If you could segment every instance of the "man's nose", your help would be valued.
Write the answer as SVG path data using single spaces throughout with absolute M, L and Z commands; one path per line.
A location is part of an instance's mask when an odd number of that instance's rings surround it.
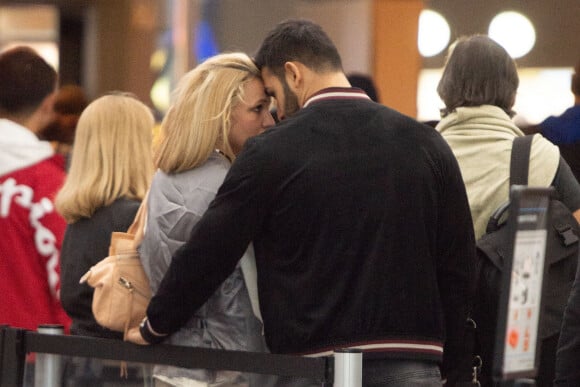
M 274 114 L 268 111 L 264 115 L 264 116 L 262 124 L 264 128 L 268 128 L 272 126 L 277 122 L 274 117 L 275 117 Z
M 280 121 L 278 115 L 277 109 L 275 108 L 274 108 L 270 110 L 270 113 L 275 123 L 278 123 Z

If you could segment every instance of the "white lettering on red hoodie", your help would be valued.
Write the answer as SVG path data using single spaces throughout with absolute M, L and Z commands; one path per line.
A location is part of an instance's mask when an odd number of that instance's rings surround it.
M 0 119 L 0 317 L 0 324 L 7 324 L 12 326 L 34 330 L 41 324 L 63 324 L 67 330 L 71 322 L 59 303 L 60 274 L 60 251 L 66 223 L 54 208 L 54 198 L 64 181 L 65 175 L 62 156 L 55 155 L 49 142 L 41 141 L 29 130 L 10 120 Z

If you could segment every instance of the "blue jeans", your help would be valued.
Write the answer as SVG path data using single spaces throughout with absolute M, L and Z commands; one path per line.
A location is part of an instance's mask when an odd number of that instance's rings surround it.
M 436 362 L 407 360 L 387 359 L 365 359 L 363 362 L 363 387 L 407 387 L 424 386 L 433 387 L 442 385 L 440 371 Z

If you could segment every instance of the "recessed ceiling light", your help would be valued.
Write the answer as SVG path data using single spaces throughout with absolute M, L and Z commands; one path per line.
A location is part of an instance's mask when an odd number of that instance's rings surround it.
M 513 58 L 519 58 L 527 54 L 533 48 L 536 38 L 535 28 L 528 18 L 519 12 L 511 11 L 507 11 L 496 15 L 490 24 L 488 32 L 490 37 L 505 48 Z
M 446 48 L 449 42 L 450 36 L 450 28 L 445 18 L 440 14 L 431 10 L 423 10 L 419 17 L 418 40 L 418 48 L 421 55 L 425 57 L 430 57 L 438 54 Z

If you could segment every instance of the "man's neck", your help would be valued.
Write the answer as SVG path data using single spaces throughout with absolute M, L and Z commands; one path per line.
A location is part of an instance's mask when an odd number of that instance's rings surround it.
M 34 133 L 37 134 L 38 129 L 34 119 L 33 120 L 31 116 L 22 115 L 6 114 L 2 114 L 4 115 L 0 115 L 0 118 L 3 118 L 11 121 L 23 127 L 24 127 Z
M 343 72 L 334 72 L 330 73 L 322 74 L 313 73 L 309 74 L 310 78 L 308 82 L 305 82 L 308 86 L 299 97 L 302 105 L 311 97 L 320 91 L 324 89 L 335 87 L 344 87 L 349 88 L 351 86 Z

